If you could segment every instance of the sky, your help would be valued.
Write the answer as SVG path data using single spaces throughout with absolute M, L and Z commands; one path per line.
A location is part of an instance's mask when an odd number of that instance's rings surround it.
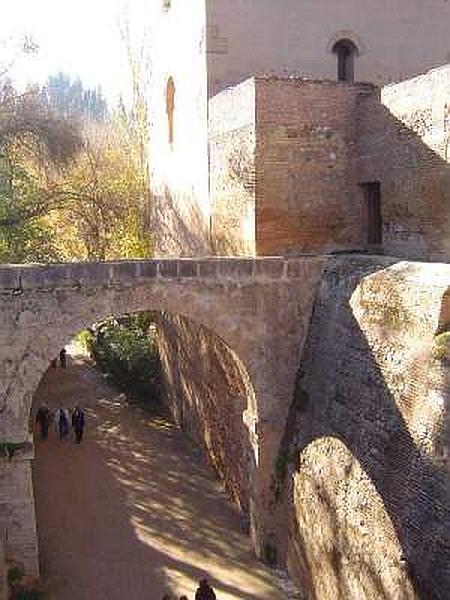
M 119 17 L 127 14 L 128 0 L 2 0 L 8 4 L 7 10 L 2 11 L 0 22 L 0 65 L 10 61 L 14 52 L 15 58 L 10 73 L 13 80 L 23 87 L 28 82 L 44 82 L 50 74 L 55 74 L 61 71 L 69 74 L 74 78 L 78 76 L 86 87 L 96 87 L 100 84 L 108 100 L 116 100 L 120 93 L 126 97 L 129 92 L 128 70 L 119 31 Z M 24 36 L 30 36 L 40 47 L 36 55 L 18 56 L 14 50 Z M 145 0 L 130 0 L 135 15 L 144 10 Z M 143 12 L 137 20 L 141 24 L 146 21 Z

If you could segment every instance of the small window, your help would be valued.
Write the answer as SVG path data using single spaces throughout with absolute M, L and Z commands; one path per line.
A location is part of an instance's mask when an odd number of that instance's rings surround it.
M 366 231 L 366 241 L 369 246 L 382 246 L 382 231 L 383 227 L 382 222 L 381 197 L 381 183 L 376 181 L 361 184 L 364 196 L 365 229 Z
M 168 123 L 168 141 L 171 146 L 174 141 L 174 121 L 175 99 L 175 85 L 172 77 L 170 77 L 167 82 L 166 91 L 166 111 Z
M 345 39 L 337 41 L 333 48 L 333 53 L 337 55 L 337 78 L 338 82 L 353 83 L 355 78 L 355 58 L 358 54 L 358 50 L 355 44 L 351 40 Z

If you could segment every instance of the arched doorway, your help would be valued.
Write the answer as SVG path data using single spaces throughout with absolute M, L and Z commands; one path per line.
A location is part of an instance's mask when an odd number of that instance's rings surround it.
M 348 39 L 340 39 L 333 46 L 332 51 L 337 57 L 337 82 L 353 83 L 355 80 L 355 60 L 358 55 L 358 49 L 354 42 Z

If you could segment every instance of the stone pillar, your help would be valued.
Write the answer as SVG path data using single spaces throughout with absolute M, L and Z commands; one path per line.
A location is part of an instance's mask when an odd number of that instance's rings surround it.
M 8 600 L 8 593 L 7 570 L 6 562 L 5 547 L 3 533 L 0 530 L 0 592 L 0 600 Z
M 5 534 L 5 551 L 7 560 L 11 559 L 22 565 L 27 576 L 39 577 L 38 549 L 34 497 L 31 472 L 32 461 L 34 457 L 32 450 L 27 452 L 22 452 L 10 459 L 6 458 L 0 458 L 0 528 Z

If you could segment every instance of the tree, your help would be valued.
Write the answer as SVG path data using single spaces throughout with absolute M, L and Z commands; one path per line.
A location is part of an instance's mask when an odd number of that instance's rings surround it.
M 68 193 L 68 203 L 53 213 L 50 218 L 53 227 L 57 229 L 58 246 L 62 255 L 67 259 L 75 257 L 90 260 L 101 260 L 117 258 L 143 258 L 151 255 L 151 236 L 142 226 L 141 199 L 147 192 L 147 180 L 143 177 L 139 162 L 139 152 L 129 131 L 117 120 L 99 124 L 91 123 L 85 128 L 85 142 L 82 150 L 63 175 L 62 185 Z
M 22 262 L 26 260 L 48 260 L 57 255 L 52 242 L 52 235 L 40 219 L 62 203 L 66 194 L 65 189 L 53 183 L 54 177 L 62 171 L 81 146 L 80 132 L 74 124 L 65 121 L 51 111 L 42 106 L 36 93 L 17 94 L 9 82 L 5 82 L 0 90 L 0 260 L 11 262 Z

